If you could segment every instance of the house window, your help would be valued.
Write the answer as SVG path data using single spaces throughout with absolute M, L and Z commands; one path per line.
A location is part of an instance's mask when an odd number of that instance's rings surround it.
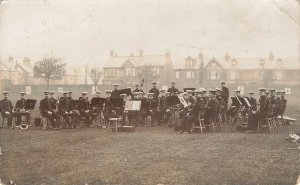
M 110 69 L 108 69 L 108 76 L 111 77 L 116 76 L 116 69 L 112 68 Z
M 128 68 L 125 68 L 126 76 L 135 76 L 135 68 L 130 67 L 126 67 Z
M 179 79 L 180 76 L 179 71 L 176 71 L 175 74 L 175 78 L 178 79 Z
M 277 80 L 282 80 L 283 78 L 283 72 L 282 71 L 279 71 L 275 72 L 275 74 L 274 79 Z
M 215 71 L 211 71 L 209 74 L 208 78 L 211 80 L 219 80 L 220 74 L 220 73 Z
M 194 79 L 194 72 L 192 71 L 187 71 L 187 79 Z
M 277 60 L 277 64 L 279 67 L 282 66 L 282 61 L 283 60 L 279 59 Z
M 229 80 L 235 80 L 236 78 L 236 72 L 232 71 L 230 72 L 229 73 Z

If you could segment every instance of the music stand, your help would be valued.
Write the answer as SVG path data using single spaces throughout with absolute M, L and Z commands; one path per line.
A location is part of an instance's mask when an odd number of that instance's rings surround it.
M 118 97 L 119 98 L 115 97 L 113 98 L 109 98 L 110 101 L 113 106 L 113 107 L 118 108 L 122 108 L 124 100 L 122 99 L 124 98 Z
M 119 92 L 120 96 L 122 94 L 126 94 L 127 96 L 131 96 L 132 94 L 131 88 L 128 88 L 124 89 L 120 89 Z
M 28 110 L 34 110 L 37 100 L 32 99 L 28 99 L 26 100 L 25 109 Z
M 126 111 L 140 111 L 141 109 L 141 104 L 142 104 L 141 102 L 143 101 L 139 100 L 128 100 L 130 101 L 126 101 L 125 108 Z
M 95 97 L 91 99 L 91 107 L 103 107 L 105 102 L 106 98 L 99 98 Z
M 168 106 L 172 107 L 176 105 L 181 104 L 180 100 L 179 100 L 178 96 L 169 96 L 167 97 L 166 98 L 166 102 L 167 106 Z

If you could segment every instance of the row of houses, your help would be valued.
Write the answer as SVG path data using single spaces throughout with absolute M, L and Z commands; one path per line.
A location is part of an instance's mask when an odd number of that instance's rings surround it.
M 300 63 L 298 58 L 287 58 L 275 57 L 271 51 L 268 56 L 260 58 L 236 58 L 226 54 L 223 58 L 205 57 L 201 52 L 196 56 L 179 57 L 174 60 L 169 52 L 159 55 L 144 55 L 143 51 L 139 51 L 139 55 L 118 56 L 114 51 L 111 51 L 109 59 L 103 66 L 103 76 L 99 83 L 109 87 L 113 84 L 117 83 L 124 87 L 132 87 L 135 83 L 140 82 L 144 79 L 146 86 L 150 84 L 152 80 L 158 81 L 159 86 L 168 86 L 171 81 L 176 81 L 178 87 L 182 88 L 187 87 L 195 87 L 209 85 L 216 85 L 222 80 L 232 85 L 263 85 L 267 86 L 278 85 L 300 85 Z M 46 85 L 45 79 L 35 77 L 34 72 L 34 63 L 27 56 L 20 61 L 15 60 L 11 55 L 6 59 L 0 59 L 0 86 L 7 85 Z M 90 74 L 91 70 L 88 65 L 76 66 L 67 65 L 64 74 L 60 80 L 53 80 L 49 83 L 57 85 L 76 85 L 93 84 Z
M 217 85 L 222 80 L 223 80 L 232 85 L 263 85 L 267 86 L 278 85 L 298 85 L 300 82 L 300 63 L 298 58 L 285 58 L 275 57 L 271 51 L 269 56 L 261 58 L 235 58 L 227 54 L 222 58 L 209 58 L 204 56 L 201 52 L 195 57 L 190 56 L 178 58 L 174 61 L 172 59 L 171 54 L 167 52 L 163 55 L 144 55 L 141 50 L 139 55 L 117 56 L 112 50 L 110 57 L 104 66 L 104 73 L 103 84 L 109 84 L 118 83 L 124 86 L 128 86 L 141 81 L 141 73 L 143 73 L 143 67 L 150 66 L 154 74 L 157 74 L 157 80 L 161 86 L 169 85 L 171 81 L 176 81 L 178 87 L 197 87 L 203 85 Z M 151 79 L 151 77 L 144 76 L 142 77 Z
M 35 77 L 34 72 L 34 62 L 32 62 L 30 58 L 24 57 L 22 61 L 15 60 L 11 55 L 6 59 L 0 60 L 0 86 L 17 85 L 45 85 L 46 81 L 42 78 Z M 61 79 L 51 80 L 51 84 L 60 85 L 74 85 L 91 84 L 92 82 L 90 75 L 90 67 L 86 65 L 78 66 L 74 66 L 68 65 L 65 68 L 64 74 Z

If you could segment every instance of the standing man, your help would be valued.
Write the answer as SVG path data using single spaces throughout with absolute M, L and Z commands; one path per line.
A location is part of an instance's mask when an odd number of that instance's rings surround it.
M 137 89 L 133 90 L 133 94 L 135 92 L 143 92 L 144 94 L 144 91 L 140 88 L 140 84 L 138 83 L 137 84 L 136 82 L 135 87 Z M 132 97 L 133 97 L 133 96 L 132 95 Z
M 159 97 L 158 106 L 158 124 L 160 127 L 161 123 L 167 123 L 172 115 L 172 114 L 167 104 L 166 97 L 166 91 L 164 90 L 160 90 L 161 96 Z
M 16 121 L 16 126 L 19 126 L 21 123 L 21 119 L 23 115 L 26 117 L 27 122 L 29 122 L 29 120 L 30 114 L 28 110 L 26 110 L 26 101 L 25 96 L 26 92 L 20 92 L 21 98 L 16 102 L 15 109 L 16 109 L 15 116 L 17 118 Z
M 204 121 L 205 125 L 209 125 L 211 120 L 217 116 L 217 111 L 219 104 L 218 105 L 218 100 L 216 98 L 216 90 L 214 89 L 209 89 L 209 95 L 210 99 L 206 107 L 206 110 L 204 116 Z
M 4 91 L 3 94 L 4 97 L 0 103 L 1 114 L 3 118 L 7 118 L 8 119 L 8 123 L 7 123 L 9 127 L 12 127 L 13 110 L 13 106 L 11 101 L 8 99 L 9 95 L 9 92 L 8 91 Z
M 153 93 L 153 99 L 157 101 L 158 100 L 159 92 L 159 91 L 156 86 L 157 84 L 158 83 L 154 81 L 152 82 L 153 88 L 149 90 L 149 93 Z
M 158 104 L 157 100 L 154 99 L 154 94 L 152 93 L 148 93 L 148 101 L 147 99 L 146 104 L 145 111 L 142 118 L 143 122 L 147 116 L 150 115 L 151 117 L 151 126 L 154 126 L 154 122 L 156 119 L 156 112 Z
M 68 99 L 73 100 L 72 93 L 74 92 L 70 91 L 68 93 Z
M 250 101 L 249 102 L 251 106 L 251 109 L 252 111 L 256 111 L 257 109 L 257 102 L 254 96 L 255 93 L 252 91 L 250 92 L 249 93 L 249 97 Z
M 176 87 L 175 89 L 175 81 L 171 81 L 171 88 L 170 88 L 166 91 L 170 93 L 170 96 L 173 96 L 179 93 L 179 91 Z
M 67 123 L 69 127 L 69 128 L 73 128 L 72 123 L 70 119 L 71 115 L 70 117 L 70 110 L 69 112 L 70 105 L 70 101 L 71 101 L 68 97 L 69 92 L 63 92 L 63 96 L 61 100 L 59 101 L 58 106 L 58 114 L 64 118 L 64 119 Z
M 111 93 L 111 97 L 113 98 L 117 98 L 120 97 L 120 93 L 118 89 L 119 84 L 118 86 L 118 84 L 114 84 L 114 89 Z
M 223 99 L 225 103 L 225 109 L 227 112 L 228 105 L 229 93 L 229 89 L 224 85 L 226 85 L 225 81 L 221 81 L 222 92 L 221 96 Z

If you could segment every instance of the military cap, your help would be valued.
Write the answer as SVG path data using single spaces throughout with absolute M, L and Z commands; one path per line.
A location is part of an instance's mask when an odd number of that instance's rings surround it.
M 3 94 L 9 94 L 9 92 L 7 91 L 3 91 Z
M 64 91 L 63 94 L 69 94 L 69 92 L 68 91 Z
M 89 93 L 85 91 L 81 93 L 83 94 L 81 95 L 85 95 Z
M 45 95 L 50 93 L 51 92 L 47 90 L 43 92 Z
M 273 88 L 270 88 L 269 90 L 270 92 L 274 92 L 277 91 Z
M 120 86 L 117 84 L 113 84 L 113 86 Z
M 127 94 L 122 94 L 119 96 L 123 98 L 127 97 Z
M 52 95 L 56 93 L 53 91 L 51 91 L 50 94 L 52 94 Z
M 209 92 L 215 94 L 216 92 L 216 90 L 214 89 L 209 89 Z
M 157 84 L 157 82 L 156 81 L 152 81 L 152 84 Z
M 160 91 L 161 93 L 165 93 L 167 91 L 165 89 L 161 89 Z
M 175 81 L 171 81 L 171 84 L 175 84 L 176 82 Z
M 154 96 L 154 93 L 148 93 L 148 96 Z
M 131 94 L 135 95 L 139 95 L 139 92 L 134 92 Z
M 192 93 L 194 91 L 190 90 L 186 90 L 187 93 Z
M 94 93 L 98 94 L 101 94 L 101 91 L 97 91 Z
M 69 94 L 74 92 L 70 91 L 69 90 Z
M 140 84 L 139 83 L 135 83 L 135 86 L 139 86 Z
M 236 89 L 235 92 L 241 92 L 241 90 L 240 89 Z
M 222 84 L 223 84 L 227 83 L 224 81 L 219 82 Z
M 110 90 L 106 90 L 106 94 L 112 93 L 112 91 Z
M 219 88 L 217 88 L 214 90 L 221 92 L 223 91 Z
M 25 94 L 27 93 L 23 91 L 22 91 L 18 93 L 22 94 L 20 95 Z
M 252 91 L 250 91 L 249 94 L 256 94 Z
M 195 91 L 194 89 L 194 93 L 200 93 L 201 91 L 196 89 Z
M 260 88 L 257 90 L 262 91 L 267 91 L 267 89 L 265 88 Z
M 137 93 L 139 94 L 144 94 L 144 93 L 140 91 L 140 92 Z

